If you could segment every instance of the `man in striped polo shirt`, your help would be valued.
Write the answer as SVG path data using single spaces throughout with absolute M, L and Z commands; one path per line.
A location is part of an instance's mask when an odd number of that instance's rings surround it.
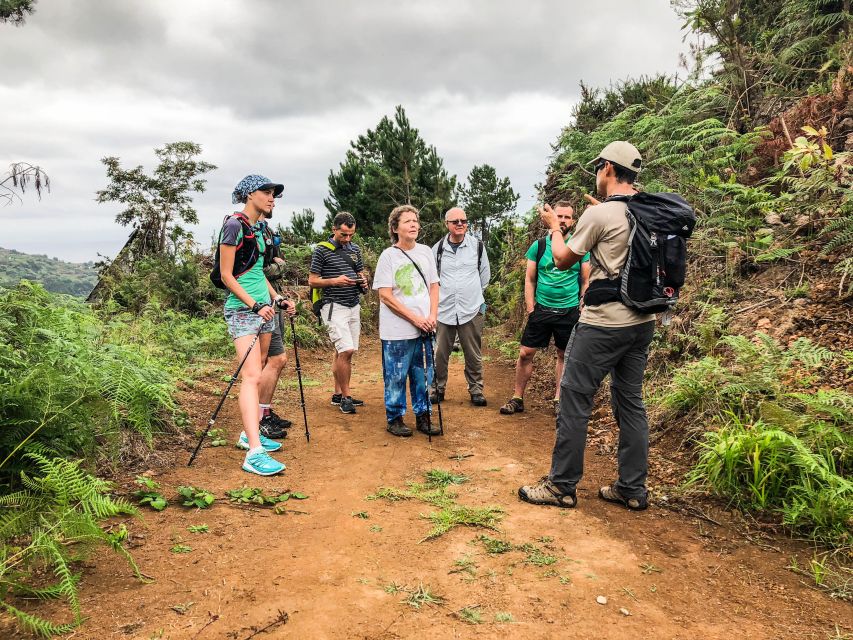
M 353 215 L 347 212 L 339 212 L 333 219 L 333 234 L 327 242 L 319 243 L 312 255 L 309 278 L 309 285 L 313 288 L 323 290 L 320 311 L 320 319 L 336 349 L 332 367 L 335 389 L 331 404 L 338 405 L 343 413 L 356 413 L 355 407 L 364 404 L 361 400 L 353 399 L 350 392 L 350 384 L 353 354 L 358 350 L 360 333 L 360 296 L 368 290 L 360 248 L 352 242 L 356 227 L 356 221 Z

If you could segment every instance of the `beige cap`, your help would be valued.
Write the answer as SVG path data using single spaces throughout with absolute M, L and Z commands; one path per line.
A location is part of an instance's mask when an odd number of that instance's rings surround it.
M 605 160 L 618 165 L 630 171 L 639 172 L 641 168 L 642 159 L 640 154 L 636 147 L 630 143 L 625 141 L 614 141 L 606 146 L 590 164 L 596 164 L 601 160 Z

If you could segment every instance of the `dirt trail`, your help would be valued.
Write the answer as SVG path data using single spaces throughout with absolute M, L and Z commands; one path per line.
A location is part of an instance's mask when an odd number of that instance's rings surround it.
M 790 556 L 753 546 L 731 529 L 657 508 L 638 515 L 598 501 L 594 492 L 615 474 L 615 460 L 590 448 L 577 510 L 564 510 L 526 505 L 516 498 L 517 487 L 547 472 L 555 422 L 546 412 L 534 410 L 515 417 L 498 416 L 497 408 L 510 386 L 511 368 L 494 360 L 486 363 L 488 408 L 480 409 L 468 405 L 460 360 L 452 359 L 450 388 L 444 406 L 447 435 L 428 444 L 423 434 L 400 440 L 385 433 L 380 360 L 376 341 L 368 341 L 355 363 L 354 391 L 368 403 L 354 416 L 344 416 L 328 402 L 331 391 L 326 354 L 304 354 L 306 375 L 321 383 L 308 389 L 312 442 L 306 444 L 297 415 L 298 392 L 291 386 L 279 392 L 279 406 L 286 397 L 293 407 L 286 413 L 297 423 L 284 445 L 285 477 L 255 478 L 239 470 L 240 453 L 231 447 L 205 448 L 192 469 L 182 463 L 156 476 L 170 498 L 179 484 L 199 485 L 219 495 L 244 484 L 275 490 L 293 489 L 311 496 L 303 502 L 288 502 L 288 515 L 231 507 L 222 498 L 209 511 L 187 511 L 174 504 L 161 513 L 148 512 L 130 523 L 134 556 L 153 582 L 142 585 L 117 558 L 103 552 L 87 569 L 81 585 L 82 608 L 88 620 L 73 638 L 247 638 L 286 611 L 288 621 L 255 636 L 261 638 L 626 638 L 830 638 L 837 624 L 849 633 L 853 608 L 806 587 L 785 567 Z M 460 527 L 434 540 L 419 543 L 432 525 L 419 516 L 436 509 L 419 501 L 384 502 L 364 499 L 381 486 L 403 488 L 433 467 L 468 475 L 471 481 L 458 487 L 458 504 L 478 506 L 497 505 L 506 510 L 500 533 Z M 475 539 L 484 533 L 519 544 L 532 543 L 558 560 L 547 567 L 528 564 L 523 550 L 488 556 Z M 446 603 L 417 609 L 401 602 L 407 593 L 388 594 L 384 587 L 429 585 Z M 229 401 L 219 421 L 233 441 L 239 429 L 235 402 Z M 209 395 L 190 409 L 194 424 L 203 424 L 216 397 Z M 465 607 L 476 607 L 483 624 L 465 623 L 458 614 Z M 194 549 L 188 554 L 172 554 L 169 550 L 179 539 Z M 186 526 L 205 523 L 211 528 L 208 534 L 189 534 Z M 495 623 L 496 613 L 511 613 L 513 623 Z M 467 557 L 475 566 L 465 571 L 455 562 Z M 598 595 L 607 596 L 607 605 L 595 602 Z

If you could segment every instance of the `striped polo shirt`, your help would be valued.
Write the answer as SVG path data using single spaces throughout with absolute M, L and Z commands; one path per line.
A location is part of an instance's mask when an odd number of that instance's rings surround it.
M 325 279 L 338 277 L 343 274 L 354 279 L 358 278 L 358 273 L 364 270 L 364 266 L 360 249 L 355 243 L 349 243 L 342 245 L 337 243 L 332 236 L 327 241 L 336 247 L 335 252 L 319 244 L 313 251 L 310 267 L 310 272 Z M 359 285 L 337 286 L 323 288 L 323 298 L 350 308 L 359 304 L 361 291 Z M 343 253 L 347 251 L 347 257 Z

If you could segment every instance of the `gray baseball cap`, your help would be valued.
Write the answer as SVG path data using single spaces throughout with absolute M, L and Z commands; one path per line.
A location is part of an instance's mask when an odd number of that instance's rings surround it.
M 642 159 L 641 155 L 635 146 L 628 142 L 624 141 L 614 141 L 607 145 L 590 164 L 596 164 L 603 160 L 616 164 L 630 171 L 638 173 L 641 169 Z

